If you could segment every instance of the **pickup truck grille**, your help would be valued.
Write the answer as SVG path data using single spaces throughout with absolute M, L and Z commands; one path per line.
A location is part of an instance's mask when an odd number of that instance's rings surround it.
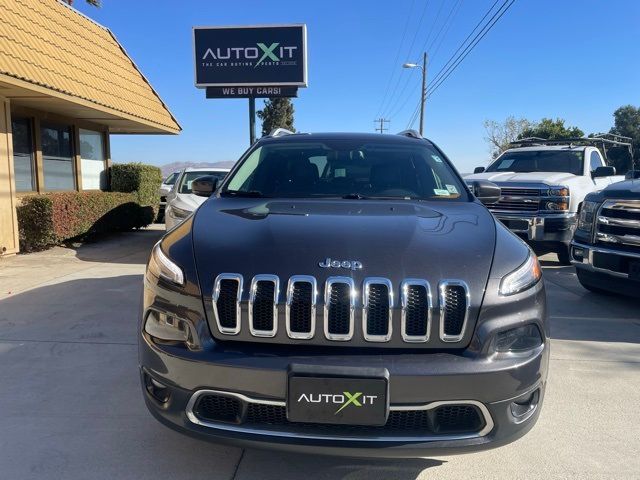
M 606 200 L 602 206 L 597 217 L 595 233 L 595 241 L 611 245 L 620 245 L 640 250 L 640 200 Z
M 372 343 L 388 343 L 395 337 L 402 343 L 427 343 L 430 338 L 432 319 L 437 316 L 439 323 L 438 333 L 441 342 L 461 342 L 465 334 L 470 308 L 469 286 L 459 280 L 444 280 L 439 283 L 437 305 L 433 304 L 429 282 L 421 279 L 405 279 L 399 287 L 399 313 L 394 300 L 397 294 L 391 281 L 384 278 L 366 277 L 361 285 L 356 285 L 351 277 L 329 277 L 324 284 L 324 292 L 319 292 L 315 277 L 301 275 L 290 277 L 283 299 L 280 294 L 280 279 L 274 275 L 258 275 L 252 278 L 248 301 L 242 302 L 243 278 L 238 274 L 221 274 L 216 278 L 212 302 L 216 331 L 225 338 L 231 338 L 249 330 L 249 338 L 277 337 L 300 341 L 322 338 L 330 343 L 347 342 L 356 338 Z M 394 328 L 394 313 L 400 314 L 399 325 Z M 317 309 L 318 298 L 323 298 L 323 304 Z M 283 320 L 285 329 L 281 331 Z M 320 322 L 320 328 L 315 327 Z
M 486 205 L 489 210 L 497 212 L 538 212 L 540 208 L 540 201 L 543 194 L 539 188 L 517 188 L 501 186 L 501 198 L 496 204 Z

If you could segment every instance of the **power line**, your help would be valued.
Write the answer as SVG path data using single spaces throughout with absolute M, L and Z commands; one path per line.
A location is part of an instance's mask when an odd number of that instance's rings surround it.
M 411 12 L 413 11 L 413 7 L 415 3 L 415 0 L 412 0 L 407 16 L 406 22 L 405 22 L 401 39 L 401 41 L 398 47 L 393 63 L 393 67 L 389 78 L 386 85 L 385 90 L 382 101 L 378 109 L 376 116 L 380 115 L 382 108 L 386 102 L 386 101 L 390 88 L 392 82 L 398 69 L 396 68 L 399 63 L 400 53 L 402 49 L 411 17 Z
M 430 97 L 437 89 L 456 69 L 460 64 L 471 52 L 477 45 L 489 32 L 500 19 L 509 9 L 515 2 L 515 0 L 506 0 L 504 4 L 499 8 L 501 9 L 508 3 L 507 7 L 494 19 L 490 20 L 490 24 L 477 40 L 474 39 L 474 43 L 468 49 L 465 49 L 466 53 L 450 67 L 449 71 L 440 79 L 433 82 L 435 83 L 429 90 L 426 97 Z
M 496 6 L 501 0 L 495 0 L 491 6 L 469 34 L 463 41 L 440 70 L 436 76 L 434 76 L 432 83 L 437 82 L 445 70 L 447 70 L 450 65 L 455 62 L 457 58 L 464 53 L 463 48 L 466 50 L 487 26 L 495 16 L 504 6 L 509 0 L 504 0 L 504 2 L 489 20 L 485 24 L 485 19 L 489 16 Z M 469 41 L 479 28 L 480 30 L 473 39 Z
M 488 33 L 513 4 L 516 0 L 505 0 L 486 23 L 483 21 L 488 17 L 500 0 L 496 0 L 482 18 L 449 59 L 430 83 L 426 96 L 428 99 L 457 68 L 460 64 L 473 50 L 477 45 Z M 416 113 L 420 106 L 420 102 L 410 118 L 408 129 L 416 121 Z M 469 40 L 477 30 L 478 32 L 469 42 Z
M 417 35 L 420 30 L 427 8 L 430 3 L 430 0 L 426 0 L 419 19 L 417 27 L 408 50 L 406 58 L 410 58 Z M 393 89 L 391 94 L 387 105 L 383 105 L 381 109 L 381 114 L 383 114 L 387 111 L 390 110 L 390 106 L 401 82 L 402 78 L 402 74 L 405 70 L 401 70 Z M 412 77 L 410 74 L 407 78 L 407 83 Z M 406 81 L 402 91 L 406 90 Z
M 389 130 L 389 128 L 384 126 L 385 123 L 390 123 L 390 120 L 381 117 L 375 120 L 374 119 L 374 123 L 379 123 L 379 127 L 375 127 L 375 130 L 382 134 L 383 133 Z

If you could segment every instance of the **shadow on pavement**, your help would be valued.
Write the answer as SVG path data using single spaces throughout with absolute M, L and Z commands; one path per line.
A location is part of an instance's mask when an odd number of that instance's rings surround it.
M 79 245 L 70 245 L 69 248 L 75 251 L 75 256 L 80 260 L 88 262 L 113 263 L 136 264 L 142 264 L 146 263 L 148 255 L 152 247 L 165 233 L 164 229 L 146 229 L 131 232 L 117 233 L 106 235 L 94 240 L 83 243 Z
M 285 478 L 291 478 L 309 480 L 331 480 L 335 479 L 356 480 L 382 479 L 387 480 L 416 480 L 424 470 L 442 465 L 444 461 L 432 459 L 356 459 L 341 457 L 319 456 L 257 450 L 250 450 L 246 450 L 235 478 L 239 480 L 260 478 L 262 480 L 281 480 Z

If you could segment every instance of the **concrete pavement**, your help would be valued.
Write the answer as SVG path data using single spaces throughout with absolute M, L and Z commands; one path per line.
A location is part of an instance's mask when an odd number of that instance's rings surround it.
M 545 259 L 545 279 L 548 289 L 552 327 L 551 370 L 543 412 L 537 426 L 523 439 L 500 449 L 462 456 L 396 461 L 318 457 L 240 449 L 211 444 L 185 437 L 158 424 L 146 411 L 138 385 L 135 334 L 142 275 L 148 252 L 162 231 L 147 230 L 115 236 L 102 242 L 73 249 L 61 249 L 0 260 L 0 399 L 0 479 L 143 479 L 150 478 L 265 479 L 450 479 L 467 478 L 640 479 L 640 306 L 634 300 L 590 294 L 579 286 L 571 267 L 557 267 L 552 258 Z

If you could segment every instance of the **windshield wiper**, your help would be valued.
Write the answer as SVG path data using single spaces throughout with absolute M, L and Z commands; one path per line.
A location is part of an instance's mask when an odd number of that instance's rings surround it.
M 220 192 L 220 195 L 224 197 L 226 196 L 233 197 L 261 198 L 266 197 L 260 191 L 254 190 L 245 191 L 235 190 L 227 190 Z

